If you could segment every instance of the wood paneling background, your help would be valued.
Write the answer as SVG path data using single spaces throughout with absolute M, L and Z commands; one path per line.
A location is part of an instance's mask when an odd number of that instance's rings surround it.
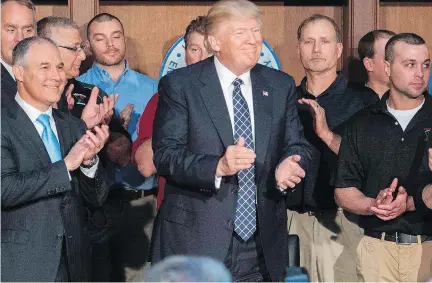
M 396 32 L 415 32 L 422 36 L 427 41 L 432 54 L 432 3 L 415 4 L 381 3 L 377 0 L 348 0 L 346 7 L 323 6 L 313 7 L 284 7 L 281 2 L 274 2 L 258 3 L 263 13 L 263 31 L 264 39 L 269 43 L 276 53 L 281 63 L 282 69 L 294 77 L 298 83 L 304 75 L 302 67 L 298 59 L 296 48 L 297 41 L 296 34 L 297 28 L 303 19 L 315 13 L 320 13 L 333 17 L 344 32 L 345 53 L 338 67 L 348 69 L 349 57 L 356 57 L 356 51 L 358 40 L 367 28 L 375 26 L 392 30 Z M 72 14 L 80 26 L 85 37 L 86 17 L 92 18 L 88 13 L 107 12 L 115 15 L 122 20 L 127 38 L 127 57 L 133 68 L 158 79 L 160 66 L 166 53 L 175 41 L 182 35 L 188 23 L 197 16 L 206 14 L 213 2 L 183 2 L 179 3 L 127 1 L 112 2 L 93 0 L 69 0 L 69 5 L 37 5 L 37 12 L 38 19 L 50 15 L 64 16 L 68 17 Z M 83 7 L 82 3 L 91 5 L 90 9 L 85 9 L 86 13 L 79 12 Z
M 205 3 L 186 5 L 145 4 L 117 5 L 106 5 L 101 1 L 100 12 L 110 13 L 120 18 L 123 22 L 127 38 L 127 55 L 133 68 L 157 78 L 162 61 L 166 53 L 175 41 L 183 34 L 188 23 L 197 16 L 206 14 L 211 5 L 209 2 Z M 335 18 L 341 26 L 342 20 L 342 7 L 285 7 L 280 3 L 266 3 L 265 5 L 259 4 L 263 13 L 263 31 L 264 39 L 269 43 L 276 53 L 284 70 L 294 77 L 299 82 L 304 74 L 297 56 L 296 46 L 297 40 L 296 36 L 297 28 L 303 19 L 314 13 L 321 13 Z
M 48 16 L 53 16 L 68 17 L 70 16 L 69 11 L 68 5 L 36 5 L 36 10 L 37 18 L 38 20 Z
M 391 30 L 397 33 L 406 32 L 412 32 L 417 34 L 424 38 L 424 39 L 428 45 L 431 55 L 432 53 L 432 3 L 421 3 L 406 5 L 408 4 L 394 3 L 387 3 L 385 4 L 381 3 L 379 10 L 379 23 L 378 27 Z

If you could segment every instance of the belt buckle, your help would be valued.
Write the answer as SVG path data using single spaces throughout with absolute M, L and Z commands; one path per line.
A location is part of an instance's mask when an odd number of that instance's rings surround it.
M 396 238 L 396 244 L 399 245 L 411 245 L 412 243 L 412 235 L 409 235 L 410 239 L 409 243 L 400 243 L 399 240 L 399 233 L 397 232 L 395 232 Z

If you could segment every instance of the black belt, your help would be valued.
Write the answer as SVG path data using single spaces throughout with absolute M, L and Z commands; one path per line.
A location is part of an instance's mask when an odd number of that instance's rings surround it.
M 396 232 L 392 233 L 384 233 L 384 240 L 388 241 L 395 242 L 398 244 L 404 245 L 408 245 L 414 243 L 418 243 L 418 239 L 417 235 L 412 235 L 401 233 Z M 378 232 L 369 230 L 365 230 L 364 235 L 375 238 L 379 239 L 383 238 L 382 237 L 383 232 Z M 432 241 L 432 236 L 420 235 L 421 242 L 430 241 Z
M 139 190 L 128 188 L 117 186 L 113 186 L 110 190 L 108 198 L 118 200 L 126 200 L 124 201 L 134 200 L 146 197 L 151 195 L 156 196 L 157 194 L 157 188 L 154 188 L 150 190 Z

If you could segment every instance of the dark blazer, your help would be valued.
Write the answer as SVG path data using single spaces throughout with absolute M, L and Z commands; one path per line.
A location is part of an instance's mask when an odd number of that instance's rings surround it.
M 231 122 L 223 93 L 216 70 L 213 57 L 198 63 L 175 71 L 162 78 L 159 84 L 160 99 L 156 113 L 153 132 L 154 161 L 159 175 L 166 177 L 165 197 L 156 219 L 153 236 L 152 263 L 174 254 L 204 255 L 223 261 L 227 253 L 233 233 L 238 184 L 236 176 L 223 177 L 219 191 L 215 187 L 215 175 L 218 162 L 228 146 L 234 144 Z M 297 112 L 294 80 L 287 74 L 258 64 L 251 71 L 255 120 L 256 176 L 258 203 L 257 208 L 259 228 L 267 267 L 272 280 L 283 281 L 285 268 L 287 263 L 287 217 L 285 199 L 275 188 L 275 167 L 288 156 L 298 154 L 302 157 L 301 165 L 305 168 L 310 157 L 310 147 L 303 135 L 303 131 Z
M 14 98 L 17 92 L 17 87 L 16 82 L 12 77 L 5 67 L 0 62 L 1 68 L 1 96 L 7 98 Z
M 79 169 L 71 173 L 72 180 L 70 182 L 64 160 L 52 163 L 37 130 L 27 115 L 14 99 L 2 101 L 1 146 L 1 253 L 1 281 L 54 281 L 57 273 L 63 241 L 66 245 L 68 264 L 72 281 L 89 281 L 89 252 L 88 239 L 84 229 L 84 203 L 101 206 L 107 196 L 109 185 L 103 169 L 99 164 L 95 178 L 88 178 Z M 58 132 L 62 155 L 66 156 L 68 152 L 85 131 L 84 123 L 68 114 L 52 109 Z

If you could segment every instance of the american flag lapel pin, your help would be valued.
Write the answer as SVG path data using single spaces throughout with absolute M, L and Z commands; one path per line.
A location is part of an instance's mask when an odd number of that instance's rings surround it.
M 267 91 L 263 91 L 263 96 L 268 96 L 269 95 Z

